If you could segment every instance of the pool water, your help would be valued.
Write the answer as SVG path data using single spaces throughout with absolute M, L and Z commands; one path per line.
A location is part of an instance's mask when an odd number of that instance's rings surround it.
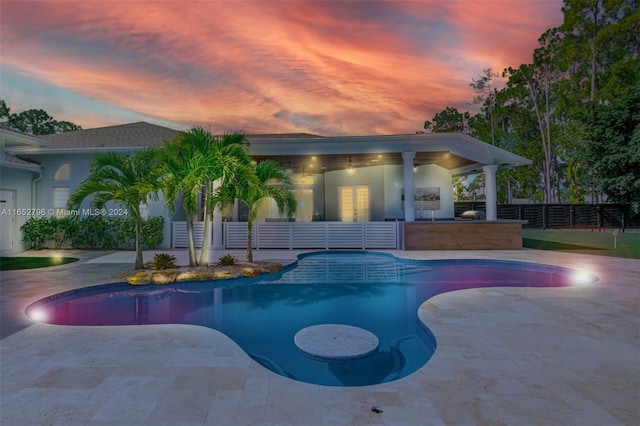
M 34 318 L 35 311 L 47 323 L 69 325 L 189 324 L 200 325 L 221 331 L 232 339 L 255 360 L 272 371 L 295 380 L 331 386 L 359 386 L 388 382 L 408 375 L 424 365 L 436 350 L 436 339 L 418 317 L 417 310 L 423 302 L 440 293 L 470 288 L 489 287 L 555 287 L 572 285 L 574 271 L 564 268 L 521 262 L 478 260 L 450 260 L 420 261 L 400 259 L 387 254 L 370 252 L 318 252 L 300 256 L 299 261 L 277 274 L 230 280 L 166 285 L 130 286 L 126 284 L 109 284 L 66 292 L 40 300 L 27 308 L 27 314 Z M 378 350 L 370 355 L 351 360 L 315 359 L 301 352 L 294 344 L 294 335 L 302 329 L 316 324 L 340 324 L 358 327 L 373 333 L 379 340 Z

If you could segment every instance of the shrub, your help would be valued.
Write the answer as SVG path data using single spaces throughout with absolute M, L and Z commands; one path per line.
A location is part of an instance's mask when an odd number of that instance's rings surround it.
M 29 243 L 32 249 L 40 249 L 44 248 L 46 242 L 53 233 L 53 228 L 50 219 L 46 217 L 40 218 L 31 217 L 19 228 L 23 233 L 23 241 Z
M 164 231 L 164 217 L 152 217 L 142 222 L 142 229 L 141 242 L 144 249 L 150 250 L 155 249 L 163 243 L 164 239 L 163 231 Z M 118 221 L 117 226 L 117 241 L 120 248 L 135 248 L 135 222 L 133 218 L 128 217 L 126 218 L 112 218 Z
M 170 269 L 176 268 L 176 257 L 167 253 L 155 253 L 153 260 L 149 262 L 147 266 L 151 269 L 155 269 L 159 270 Z
M 71 240 L 73 234 L 74 234 L 76 226 L 76 221 L 75 221 L 69 217 L 57 218 L 53 217 L 49 219 L 50 223 L 50 227 L 52 232 L 50 239 L 54 241 L 54 249 L 59 250 L 67 240 Z
M 114 218 L 105 218 L 100 215 L 86 217 L 78 221 L 78 226 L 77 231 L 72 238 L 72 245 L 76 248 L 84 248 L 95 249 L 99 248 L 107 250 L 117 249 L 118 245 L 114 224 Z
M 222 266 L 230 266 L 235 264 L 236 260 L 234 257 L 229 254 L 227 254 L 219 259 L 219 264 Z
M 154 249 L 158 247 L 163 243 L 164 239 L 164 218 L 160 216 L 156 217 L 151 217 L 143 223 L 142 230 L 142 244 L 145 249 Z
M 21 227 L 23 234 L 23 241 L 29 243 L 32 249 L 40 249 L 48 247 L 59 249 L 69 240 L 73 248 L 82 248 L 111 250 L 121 248 L 133 248 L 135 241 L 135 223 L 132 218 L 106 217 L 95 215 L 83 218 L 75 217 L 58 218 L 54 217 L 30 218 Z M 141 240 L 144 249 L 156 249 L 164 242 L 164 217 L 152 217 L 143 222 Z

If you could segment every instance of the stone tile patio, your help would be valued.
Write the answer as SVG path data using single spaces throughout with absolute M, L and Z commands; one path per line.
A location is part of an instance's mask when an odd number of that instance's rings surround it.
M 5 425 L 322 425 L 326 424 L 393 425 L 485 424 L 490 425 L 639 425 L 640 421 L 640 260 L 526 250 L 483 252 L 394 252 L 397 256 L 415 258 L 484 258 L 523 260 L 586 269 L 601 277 L 595 285 L 566 288 L 497 288 L 473 289 L 438 295 L 423 304 L 418 313 L 437 338 L 438 347 L 433 358 L 417 372 L 401 380 L 380 385 L 345 388 L 310 385 L 275 375 L 252 360 L 231 340 L 215 330 L 194 326 L 176 325 L 103 327 L 71 327 L 34 323 L 23 314 L 27 305 L 39 298 L 65 290 L 113 281 L 111 272 L 132 267 L 133 253 L 76 253 L 81 262 L 39 270 L 2 272 L 0 291 L 2 338 L 0 342 L 0 424 Z M 298 251 L 256 251 L 257 259 L 293 261 Z M 383 413 L 372 413 L 371 406 L 378 406 Z M 179 251 L 178 256 L 183 263 L 187 253 Z M 214 253 L 215 260 L 227 252 Z

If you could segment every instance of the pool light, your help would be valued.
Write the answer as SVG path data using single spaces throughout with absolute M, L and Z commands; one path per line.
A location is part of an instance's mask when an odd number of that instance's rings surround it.
M 572 282 L 576 285 L 582 285 L 580 286 L 588 285 L 592 284 L 596 282 L 596 280 L 593 274 L 583 271 L 578 271 L 572 274 Z
M 45 322 L 47 318 L 47 317 L 44 311 L 36 308 L 30 311 L 29 316 L 31 319 L 37 322 Z

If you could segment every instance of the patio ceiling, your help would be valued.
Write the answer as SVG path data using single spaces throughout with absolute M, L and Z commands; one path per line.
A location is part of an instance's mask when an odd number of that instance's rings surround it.
M 483 142 L 470 136 L 457 133 L 441 133 L 436 134 L 387 135 L 369 136 L 319 137 L 290 139 L 276 138 L 261 138 L 251 139 L 250 151 L 254 159 L 258 161 L 268 158 L 274 159 L 294 172 L 312 174 L 330 171 L 348 169 L 350 165 L 354 168 L 377 165 L 403 165 L 402 152 L 415 152 L 414 165 L 434 164 L 445 168 L 453 175 L 459 175 L 475 173 L 481 170 L 483 165 L 497 165 L 501 168 L 531 164 L 530 160 Z
M 294 173 L 311 174 L 317 174 L 332 171 L 381 165 L 403 165 L 403 160 L 400 153 L 358 153 L 346 154 L 301 155 L 254 155 L 253 159 L 258 162 L 268 159 L 274 160 Z M 447 152 L 440 151 L 436 152 L 417 152 L 414 161 L 415 166 L 435 164 L 447 169 L 452 170 L 473 164 L 475 162 Z

